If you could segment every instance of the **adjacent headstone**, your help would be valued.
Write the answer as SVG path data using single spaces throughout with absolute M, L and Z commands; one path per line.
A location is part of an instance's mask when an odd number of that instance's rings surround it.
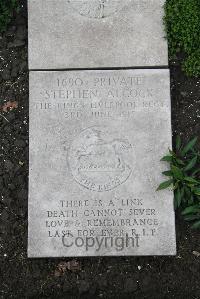
M 29 69 L 49 69 L 92 68 L 127 67 L 168 66 L 167 42 L 164 38 L 163 25 L 163 7 L 165 0 L 55 0 L 29 0 Z
M 165 162 L 158 162 L 171 145 L 171 130 L 169 70 L 90 70 L 88 71 L 54 71 L 30 72 L 30 165 L 29 188 L 29 222 L 28 257 L 96 256 L 133 255 L 172 255 L 176 254 L 173 200 L 173 193 L 167 189 L 156 193 L 156 189 L 163 178 L 161 174 L 166 168 Z M 62 11 L 57 2 L 67 6 L 71 3 L 60 1 L 48 1 L 50 5 L 47 9 L 47 21 L 54 2 L 54 16 Z M 76 14 L 80 13 L 76 5 L 70 5 L 75 12 L 71 17 L 72 21 L 76 19 Z M 116 7 L 105 11 L 106 16 L 112 14 Z M 38 5 L 47 1 L 32 1 Z M 96 12 L 92 11 L 90 17 L 96 16 Z M 37 21 L 40 14 L 35 13 Z

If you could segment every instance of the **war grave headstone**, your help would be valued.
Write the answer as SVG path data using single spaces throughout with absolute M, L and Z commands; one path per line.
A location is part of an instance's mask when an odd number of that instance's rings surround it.
M 165 255 L 176 255 L 173 195 L 171 190 L 155 191 L 163 178 L 162 173 L 166 166 L 160 159 L 172 145 L 171 127 L 170 82 L 168 69 L 97 69 L 103 67 L 161 66 L 167 64 L 167 51 L 166 42 L 163 38 L 162 17 L 162 1 L 119 1 L 107 0 L 75 1 L 29 0 L 29 49 L 30 85 L 29 202 L 29 212 L 28 257 L 108 256 Z M 134 26 L 130 28 L 130 23 L 119 22 L 119 18 L 130 20 L 132 15 Z M 135 44 L 134 54 L 130 47 Z M 77 70 L 85 67 L 89 70 Z M 151 38 L 149 32 L 153 30 Z
M 163 7 L 165 0 L 56 0 L 29 0 L 29 65 L 30 69 L 65 69 L 74 68 L 129 67 L 162 66 L 168 65 L 167 41 L 163 37 L 164 35 L 162 23 Z

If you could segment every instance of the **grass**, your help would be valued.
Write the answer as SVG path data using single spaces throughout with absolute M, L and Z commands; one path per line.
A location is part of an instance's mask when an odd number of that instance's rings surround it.
M 165 7 L 165 11 L 164 22 L 165 26 L 166 36 L 168 40 L 170 58 L 173 58 L 178 52 L 182 52 L 185 58 L 183 62 L 183 68 L 187 75 L 192 76 L 200 76 L 200 0 L 166 0 Z
M 16 11 L 18 11 L 19 7 L 19 1 L 17 0 L 0 0 L 0 32 L 4 32 L 7 28 L 8 25 L 12 19 L 13 16 Z

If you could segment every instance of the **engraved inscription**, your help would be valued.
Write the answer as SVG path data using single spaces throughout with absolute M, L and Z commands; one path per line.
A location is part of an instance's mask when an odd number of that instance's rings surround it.
M 91 18 L 95 18 L 100 19 L 111 16 L 112 15 L 122 9 L 126 4 L 129 0 L 80 0 L 67 0 L 70 4 L 80 15 L 85 16 Z
M 75 181 L 84 187 L 92 191 L 102 192 L 112 190 L 126 181 L 129 177 L 132 171 L 133 157 L 132 158 L 133 148 L 129 141 L 125 138 L 120 136 L 118 131 L 112 131 L 108 128 L 95 126 L 86 129 L 81 132 L 77 138 L 73 141 L 69 151 L 68 159 L 70 168 Z
M 62 256 L 95 256 L 166 255 L 175 253 L 175 241 L 173 207 L 173 193 L 167 190 L 159 194 L 155 191 L 159 183 L 164 165 L 158 161 L 165 154 L 166 148 L 171 147 L 170 105 L 169 70 L 87 70 L 68 72 L 32 72 L 30 78 L 31 93 L 30 98 L 30 144 L 31 148 L 29 184 L 30 188 L 29 223 L 29 257 Z M 42 237 L 38 239 L 38 230 Z

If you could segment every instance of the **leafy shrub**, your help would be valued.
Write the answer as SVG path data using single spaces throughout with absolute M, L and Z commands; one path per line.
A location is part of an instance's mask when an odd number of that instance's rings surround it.
M 165 14 L 164 21 L 166 33 L 169 45 L 169 53 L 172 58 L 176 53 L 182 51 L 185 55 L 185 59 L 183 63 L 183 68 L 188 75 L 199 76 L 200 74 L 200 0 L 166 0 L 165 7 Z
M 19 7 L 18 0 L 0 0 L 0 32 L 5 31 L 7 27 L 7 26 L 11 20 L 13 15 L 14 11 L 18 10 Z
M 182 213 L 186 221 L 194 221 L 193 226 L 195 228 L 200 228 L 200 153 L 195 147 L 197 140 L 197 138 L 192 139 L 189 143 L 184 146 L 181 143 L 180 137 L 177 137 L 176 144 L 176 152 L 169 150 L 169 155 L 163 157 L 160 161 L 167 161 L 170 166 L 170 170 L 162 172 L 169 179 L 160 184 L 157 190 L 165 189 L 172 186 L 174 191 L 174 202 L 175 208 L 181 208 L 183 209 Z

